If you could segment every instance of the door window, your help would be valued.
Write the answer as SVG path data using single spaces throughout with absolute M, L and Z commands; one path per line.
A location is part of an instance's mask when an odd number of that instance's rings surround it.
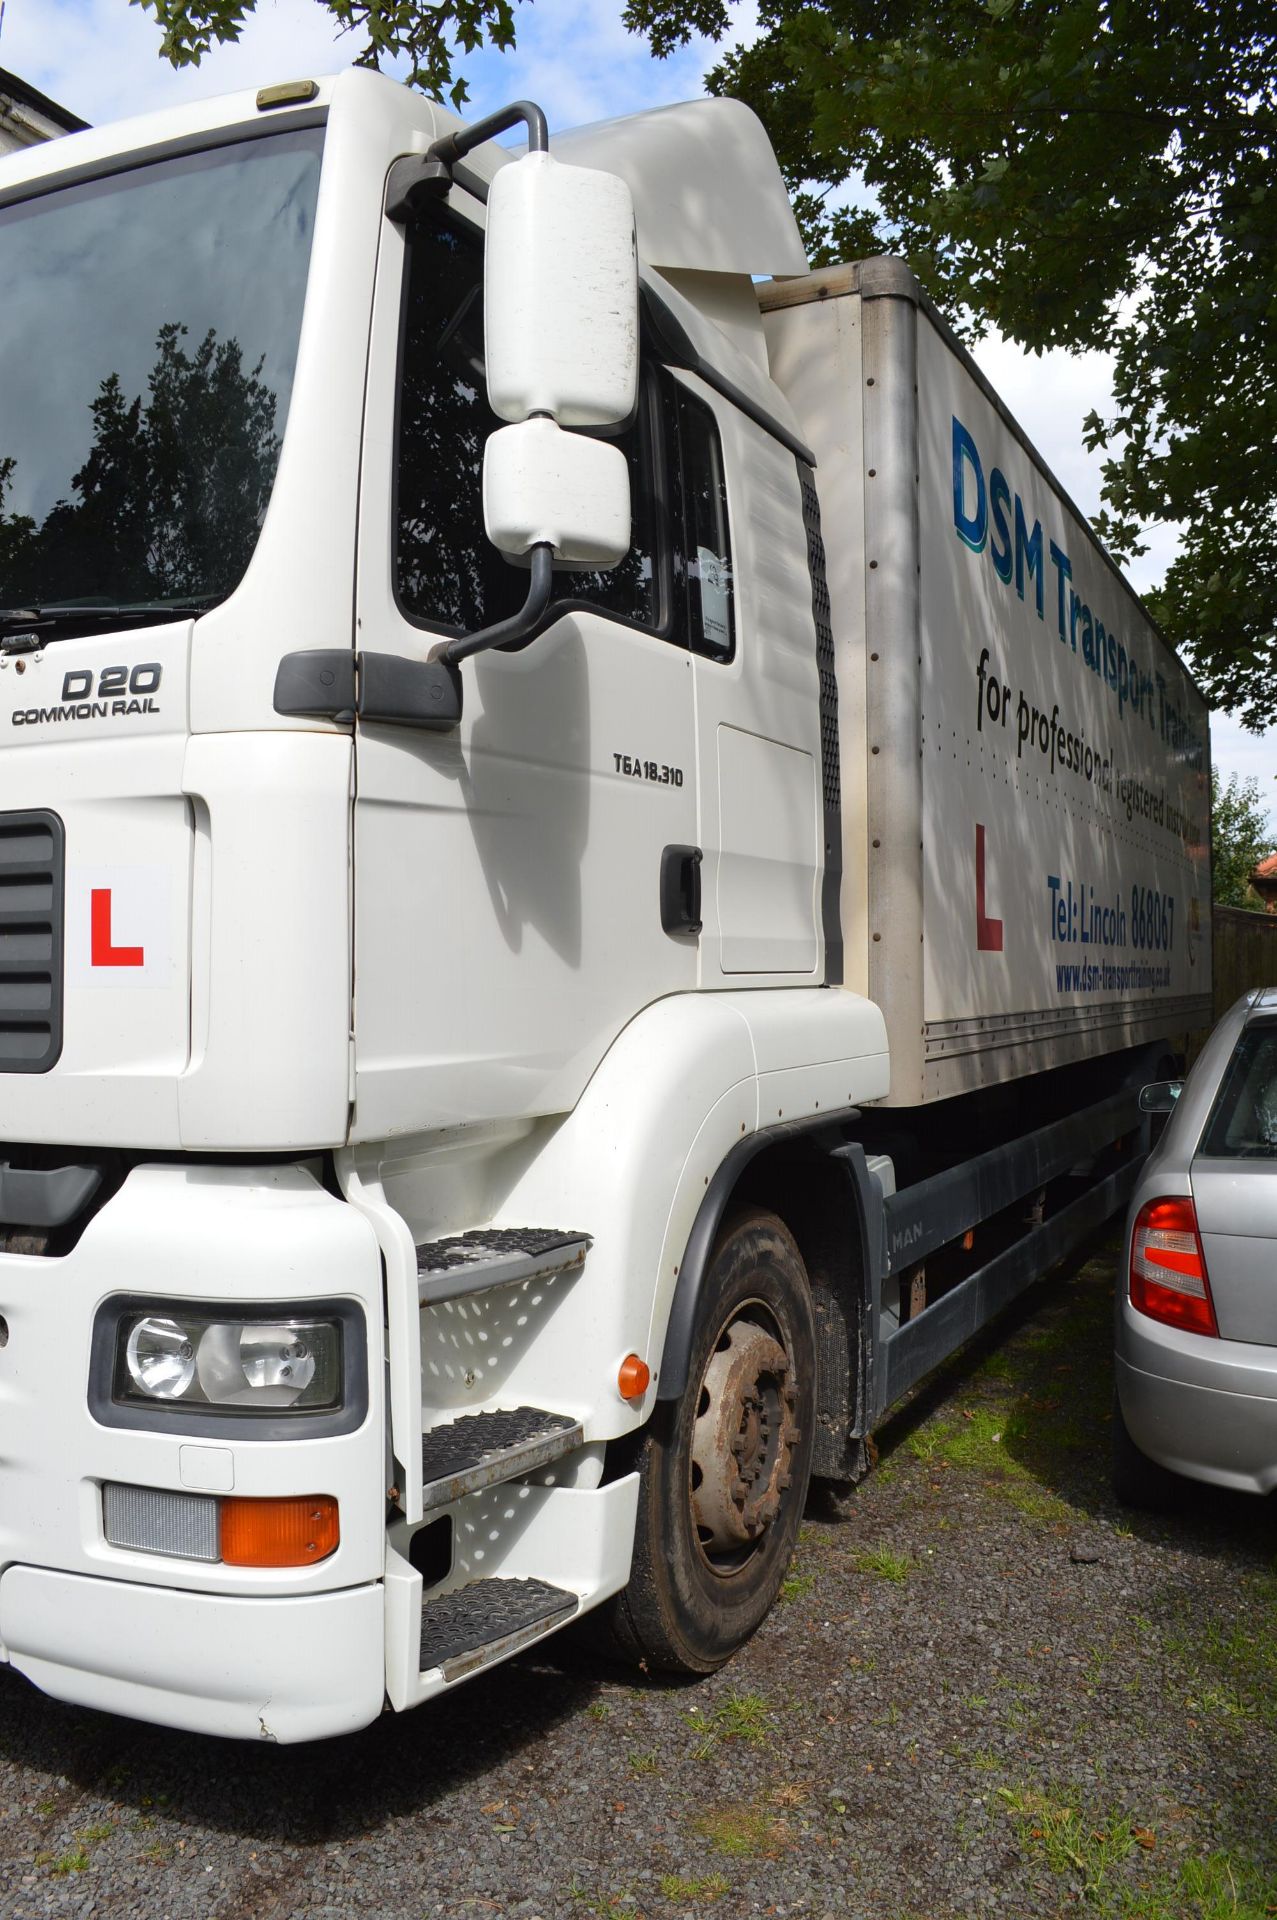
M 502 425 L 487 402 L 484 361 L 482 236 L 472 227 L 443 218 L 415 228 L 409 242 L 399 399 L 394 575 L 400 609 L 413 622 L 455 633 L 475 631 L 515 613 L 526 596 L 527 573 L 507 562 L 485 538 L 482 504 L 482 460 L 487 435 Z M 584 605 L 652 630 L 662 627 L 661 560 L 650 381 L 646 382 L 635 420 L 617 438 L 631 468 L 632 548 L 618 566 L 606 571 L 564 571 L 556 576 L 555 600 L 558 607 Z
M 1277 1023 L 1260 1023 L 1245 1029 L 1234 1053 L 1212 1111 L 1200 1151 L 1204 1157 L 1277 1159 Z
M 686 602 L 689 639 L 693 650 L 724 662 L 734 654 L 734 596 L 730 539 L 721 440 L 710 408 L 681 385 L 675 388 L 676 471 L 681 502 L 682 537 L 677 544 L 675 563 Z

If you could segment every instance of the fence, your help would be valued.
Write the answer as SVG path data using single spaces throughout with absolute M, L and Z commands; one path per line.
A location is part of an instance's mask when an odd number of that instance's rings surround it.
M 1213 909 L 1213 956 L 1214 1008 L 1217 1019 L 1250 987 L 1277 986 L 1277 915 L 1247 911 L 1216 905 Z

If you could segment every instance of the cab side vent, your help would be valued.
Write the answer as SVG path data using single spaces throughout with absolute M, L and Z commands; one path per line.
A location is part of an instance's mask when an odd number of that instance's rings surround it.
M 62 1044 L 64 873 L 64 830 L 62 820 L 51 811 L 0 812 L 0 1072 L 46 1073 L 58 1060 Z
M 825 550 L 821 528 L 819 498 L 812 469 L 800 461 L 798 468 L 807 545 L 818 673 L 824 819 L 824 870 L 822 886 L 822 917 L 825 945 L 825 981 L 831 985 L 843 983 L 844 949 L 841 915 L 842 840 L 839 727 L 836 668 Z

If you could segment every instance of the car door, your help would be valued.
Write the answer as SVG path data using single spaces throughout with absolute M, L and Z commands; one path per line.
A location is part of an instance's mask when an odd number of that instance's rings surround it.
M 1223 1338 L 1277 1347 L 1277 998 L 1270 1014 L 1247 1021 L 1231 1056 L 1190 1171 L 1193 1198 L 1219 1333 Z

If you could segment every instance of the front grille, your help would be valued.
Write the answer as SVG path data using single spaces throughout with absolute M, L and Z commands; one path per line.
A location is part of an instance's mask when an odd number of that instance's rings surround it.
M 63 919 L 64 911 L 64 832 L 62 820 L 49 810 L 0 813 L 0 1072 L 45 1073 L 57 1062 L 62 1046 Z

